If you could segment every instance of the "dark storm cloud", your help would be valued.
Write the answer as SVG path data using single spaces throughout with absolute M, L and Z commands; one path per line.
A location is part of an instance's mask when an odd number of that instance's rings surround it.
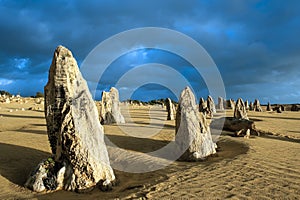
M 167 0 L 163 1 L 142 1 L 138 0 L 116 1 L 1 1 L 0 2 L 0 85 L 1 89 L 9 89 L 13 92 L 20 90 L 22 84 L 30 79 L 42 83 L 34 85 L 29 89 L 24 88 L 24 93 L 31 96 L 33 90 L 40 91 L 46 82 L 48 70 L 55 47 L 60 44 L 64 45 L 71 49 L 79 64 L 97 44 L 110 36 L 129 29 L 147 26 L 153 26 L 169 28 L 182 32 L 196 40 L 207 50 L 219 68 L 225 84 L 228 97 L 236 98 L 242 95 L 246 98 L 260 98 L 264 101 L 300 102 L 300 94 L 294 91 L 300 86 L 299 78 L 299 62 L 300 42 L 298 38 L 300 34 L 300 19 L 299 15 L 300 5 L 297 1 L 259 1 L 255 0 L 243 1 L 234 0 L 230 1 L 198 1 L 194 0 L 188 1 Z

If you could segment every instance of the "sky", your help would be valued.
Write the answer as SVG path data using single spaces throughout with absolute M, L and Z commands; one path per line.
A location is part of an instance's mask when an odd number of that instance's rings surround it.
M 209 0 L 129 0 L 61 1 L 12 1 L 0 0 L 0 90 L 5 90 L 15 94 L 19 93 L 23 96 L 35 95 L 37 91 L 43 92 L 43 87 L 47 83 L 48 73 L 55 48 L 59 45 L 65 46 L 71 50 L 79 65 L 84 61 L 87 56 L 98 44 L 116 34 L 130 29 L 146 27 L 160 27 L 174 30 L 183 33 L 201 44 L 213 60 L 221 74 L 226 89 L 226 98 L 236 99 L 240 97 L 253 101 L 256 97 L 263 103 L 300 103 L 300 38 L 300 4 L 298 0 L 292 1 L 266 0 L 262 1 L 254 0 L 243 1 L 235 0 L 221 1 Z M 162 63 L 175 69 L 191 83 L 197 98 L 206 97 L 209 93 L 201 76 L 194 73 L 191 63 L 177 55 L 156 49 L 145 49 L 132 52 L 121 56 L 114 61 L 106 72 L 106 76 L 100 79 L 98 90 L 108 90 L 125 73 L 140 65 L 148 63 Z M 147 100 L 171 97 L 176 99 L 167 87 L 154 83 L 139 86 L 134 92 L 132 98 L 143 100 Z M 121 100 L 124 92 L 128 87 L 119 88 Z M 165 77 L 161 72 L 158 76 Z M 176 84 L 175 80 L 168 78 Z

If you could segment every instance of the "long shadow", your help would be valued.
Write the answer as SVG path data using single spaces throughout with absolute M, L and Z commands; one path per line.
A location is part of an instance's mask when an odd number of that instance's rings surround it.
M 281 117 L 271 116 L 256 116 L 254 117 L 268 118 L 282 119 L 293 120 L 300 120 L 300 118 L 285 117 Z
M 15 130 L 19 132 L 29 133 L 40 134 L 47 135 L 47 131 L 45 130 L 33 130 L 21 129 L 17 129 L 19 130 Z
M 112 143 L 123 149 L 135 151 L 145 153 L 151 152 L 159 149 L 165 146 L 170 142 L 168 141 L 158 140 L 147 138 L 139 138 L 130 136 L 112 135 L 105 135 L 107 138 L 104 139 L 108 140 L 106 139 L 108 138 Z M 109 142 L 106 142 L 106 144 L 109 144 Z
M 131 118 L 134 119 L 150 119 L 150 117 L 149 116 L 145 117 L 138 116 L 135 116 Z M 167 115 L 165 119 L 164 119 L 160 117 L 151 117 L 151 119 L 161 120 L 162 121 L 167 119 Z M 126 118 L 125 116 L 125 122 L 126 120 L 127 116 Z
M 49 153 L 34 149 L 31 148 L 14 145 L 2 143 L 0 143 L 0 174 L 4 177 L 6 178 L 10 181 L 18 185 L 23 186 L 30 173 L 37 165 L 41 160 L 46 158 L 51 155 Z
M 162 127 L 170 129 L 174 129 L 175 131 L 175 126 L 174 125 L 164 124 L 155 123 L 151 123 L 151 127 L 152 126 Z M 150 125 L 149 123 L 142 122 L 138 122 L 137 124 Z
M 39 119 L 43 119 L 46 117 L 35 116 L 21 115 L 14 115 L 6 114 L 2 114 L 3 117 L 7 117 L 18 118 L 34 118 Z
M 112 135 L 106 135 L 105 140 L 106 140 L 106 144 L 110 144 L 107 141 L 108 138 L 112 143 L 120 148 L 127 150 L 130 150 L 143 153 L 147 153 L 155 151 L 160 149 L 172 141 L 156 140 L 157 139 L 144 138 L 139 138 L 130 136 Z M 233 158 L 248 151 L 249 147 L 243 143 L 230 140 L 222 140 L 218 142 L 218 158 L 214 158 L 212 159 L 216 161 L 219 160 L 226 158 Z M 162 158 L 164 158 L 163 155 Z
M 249 118 L 249 120 L 256 121 L 263 121 L 263 120 L 255 118 Z
M 148 125 L 150 126 L 141 126 L 137 125 L 141 123 L 140 122 L 134 123 L 136 122 L 130 122 L 132 123 L 127 123 L 126 126 L 123 127 L 128 128 L 142 128 L 140 127 L 147 129 L 156 128 L 158 127 L 152 126 L 151 126 L 147 123 L 144 124 Z M 115 125 L 118 126 L 123 126 L 121 125 Z M 133 125 L 130 125 L 131 124 Z
M 299 143 L 300 143 L 300 139 L 295 138 L 291 138 L 287 136 L 281 136 L 273 135 L 270 133 L 268 133 L 262 132 L 261 137 L 265 137 L 264 138 L 277 140 L 290 142 Z
M 46 126 L 46 124 L 31 124 L 32 126 L 36 126 L 41 127 Z
M 297 133 L 299 133 L 300 135 L 300 130 L 298 131 L 288 130 L 288 132 Z

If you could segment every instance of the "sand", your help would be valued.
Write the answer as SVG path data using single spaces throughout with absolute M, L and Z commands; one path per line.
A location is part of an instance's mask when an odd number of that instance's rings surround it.
M 255 112 L 249 112 L 249 117 L 254 120 L 258 129 L 273 135 L 269 135 L 247 139 L 231 137 L 229 133 L 224 131 L 218 143 L 219 148 L 217 156 L 208 158 L 206 161 L 194 163 L 177 161 L 166 167 L 152 172 L 144 173 L 131 173 L 115 170 L 118 182 L 111 192 L 102 192 L 98 188 L 88 193 L 80 194 L 72 192 L 60 191 L 48 193 L 34 193 L 22 186 L 30 172 L 40 160 L 50 155 L 50 147 L 48 141 L 43 111 L 21 111 L 21 107 L 27 109 L 34 106 L 39 106 L 43 109 L 43 105 L 35 105 L 32 98 L 27 104 L 12 103 L 8 104 L 0 104 L 0 183 L 1 187 L 0 194 L 0 199 L 129 199 L 138 198 L 161 199 L 223 199 L 227 198 L 234 199 L 300 199 L 300 112 L 286 112 L 282 113 L 268 112 L 259 113 Z M 174 139 L 174 121 L 165 121 L 166 113 L 161 107 L 152 107 L 151 112 L 152 123 L 149 127 L 149 106 L 136 106 L 131 108 L 130 114 L 135 124 L 131 122 L 121 126 L 113 125 L 104 126 L 107 138 L 116 145 L 125 150 L 132 153 L 132 157 L 128 156 L 126 164 L 128 165 L 137 160 L 141 161 L 151 166 L 153 160 L 160 159 L 141 154 L 159 149 Z M 113 145 L 108 145 L 108 149 L 112 163 L 122 158 L 126 154 L 117 154 Z M 227 111 L 228 116 L 232 116 L 232 111 Z M 158 132 L 150 137 L 148 136 L 153 133 Z

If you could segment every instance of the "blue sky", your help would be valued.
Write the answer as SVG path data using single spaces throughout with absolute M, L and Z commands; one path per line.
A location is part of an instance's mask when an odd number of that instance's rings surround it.
M 240 97 L 251 100 L 258 98 L 264 103 L 295 103 L 300 102 L 300 42 L 299 38 L 300 32 L 300 1 L 280 1 L 274 0 L 258 1 L 254 0 L 244 1 L 234 0 L 222 1 L 212 0 L 208 1 L 194 0 L 155 0 L 147 1 L 143 0 L 105 1 L 101 0 L 95 1 L 10 1 L 0 0 L 0 90 L 7 90 L 15 94 L 19 92 L 24 96 L 33 95 L 38 91 L 42 91 L 47 81 L 48 71 L 55 47 L 61 44 L 69 48 L 80 64 L 92 49 L 102 41 L 117 33 L 133 28 L 148 27 L 162 27 L 179 31 L 194 39 L 202 45 L 213 59 L 221 73 L 225 86 L 227 97 L 236 99 Z M 115 72 L 126 71 L 138 64 L 153 62 L 165 63 L 175 68 L 181 67 L 181 73 L 187 76 L 195 86 L 197 98 L 208 95 L 204 82 L 193 73 L 189 73 L 189 63 L 183 61 L 170 53 L 148 50 L 136 52 L 135 56 L 122 56 L 111 65 L 110 77 Z M 155 85 L 141 86 L 134 94 L 135 98 L 146 100 L 170 96 L 168 89 Z M 108 87 L 113 86 L 114 80 L 107 78 L 101 81 L 99 88 L 107 89 Z M 141 56 L 147 52 L 148 58 Z

